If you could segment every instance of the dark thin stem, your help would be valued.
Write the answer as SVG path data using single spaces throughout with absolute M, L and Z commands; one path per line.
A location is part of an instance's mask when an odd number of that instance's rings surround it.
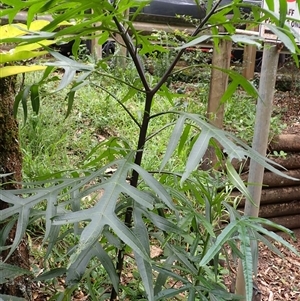
M 144 146 L 145 144 L 147 132 L 150 120 L 150 114 L 151 106 L 154 94 L 150 90 L 142 64 L 131 39 L 128 33 L 124 27 L 115 16 L 113 19 L 121 35 L 129 53 L 134 63 L 136 68 L 145 90 L 146 95 L 143 120 L 140 128 L 140 132 L 138 142 L 137 151 L 135 159 L 135 164 L 140 165 L 142 160 Z M 124 262 L 125 250 L 124 251 L 125 246 L 118 250 L 117 256 L 117 260 L 116 269 L 118 274 L 119 280 L 123 269 Z M 133 208 L 131 207 L 126 209 L 124 225 L 130 228 L 132 225 L 132 212 Z M 131 179 L 130 183 L 133 187 L 137 187 L 138 183 L 139 174 L 134 170 L 133 170 Z M 116 300 L 118 294 L 113 287 L 110 298 L 111 301 Z
M 136 124 L 140 129 L 141 127 L 141 126 L 139 122 L 138 121 L 127 108 L 116 96 L 106 89 L 105 88 L 94 83 L 90 83 L 93 85 L 97 88 L 101 89 L 102 90 L 108 94 L 118 102 L 131 118 Z
M 112 17 L 121 35 L 129 53 L 134 63 L 143 85 L 145 89 L 146 97 L 145 102 L 144 113 L 139 136 L 136 156 L 135 157 L 135 163 L 139 166 L 141 165 L 145 143 L 147 140 L 147 134 L 150 118 L 151 107 L 154 95 L 165 82 L 183 53 L 184 50 L 179 51 L 175 59 L 154 89 L 151 90 L 148 84 L 144 70 L 142 64 L 134 46 L 131 38 L 126 30 L 116 17 Z M 117 259 L 116 269 L 118 274 L 119 280 L 123 269 L 125 254 L 124 246 L 123 248 L 118 250 Z M 219 0 L 208 14 L 203 20 L 195 31 L 192 36 L 197 35 L 210 17 L 214 12 L 219 5 L 222 0 Z M 124 224 L 130 228 L 132 225 L 132 216 L 133 208 L 129 207 L 126 211 Z M 133 170 L 130 185 L 137 188 L 139 175 L 137 171 Z M 116 300 L 118 294 L 113 287 L 111 295 L 110 301 Z
M 148 141 L 161 132 L 165 129 L 175 124 L 177 122 L 171 122 L 173 123 L 169 123 L 164 126 L 147 137 L 145 142 L 146 142 Z
M 106 77 L 111 78 L 119 82 L 124 84 L 129 87 L 136 90 L 137 91 L 144 93 L 145 91 L 141 89 L 139 89 L 133 85 L 132 85 L 129 83 L 125 81 L 115 77 L 115 76 L 107 74 L 108 73 L 98 72 L 100 71 L 95 71 L 96 74 L 105 76 Z
M 154 95 L 166 81 L 172 71 L 180 59 L 185 50 L 186 49 L 181 49 L 178 53 L 173 61 L 160 80 L 157 84 L 152 91 Z M 202 30 L 203 26 L 207 23 L 208 19 L 212 16 L 220 4 L 222 0 L 218 0 L 211 10 L 200 23 L 196 29 L 191 36 L 193 37 L 195 36 Z
M 135 160 L 135 164 L 140 166 L 142 161 L 143 151 L 146 140 L 146 137 L 150 119 L 150 114 L 151 106 L 153 98 L 153 93 L 147 93 L 146 96 L 144 112 L 143 121 L 141 126 L 139 138 L 138 143 L 138 150 L 136 154 Z M 124 247 L 118 250 L 117 259 L 116 269 L 118 274 L 119 279 L 120 279 L 123 268 L 124 263 L 124 259 L 125 253 Z M 133 208 L 129 207 L 126 211 L 124 224 L 130 228 L 132 225 L 132 214 Z M 130 183 L 133 187 L 137 187 L 138 183 L 139 173 L 133 170 L 131 179 Z M 117 292 L 112 287 L 112 291 L 110 299 L 111 301 L 115 300 L 117 296 Z
M 122 24 L 121 24 L 117 18 L 118 17 L 113 17 L 113 19 L 119 31 L 119 33 L 122 37 L 124 42 L 136 68 L 140 78 L 146 91 L 150 92 L 150 89 L 143 67 L 142 63 L 136 51 L 136 47 L 135 47 L 129 34 Z

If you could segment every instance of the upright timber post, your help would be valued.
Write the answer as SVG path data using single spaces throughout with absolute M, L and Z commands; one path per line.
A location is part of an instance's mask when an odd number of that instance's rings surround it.
M 102 59 L 102 45 L 99 45 L 98 40 L 99 40 L 98 37 L 99 33 L 101 33 L 102 32 L 98 32 L 93 34 L 95 35 L 91 41 L 91 51 L 93 56 L 98 60 Z M 93 25 L 96 27 L 97 27 L 101 25 L 101 23 L 97 23 Z M 94 12 L 95 11 L 91 10 L 91 14 L 94 14 Z
M 99 60 L 102 59 L 102 45 L 99 45 L 98 42 L 98 38 L 95 37 L 95 38 L 91 40 L 91 50 L 94 57 Z
M 272 110 L 273 99 L 275 90 L 275 86 L 280 46 L 266 43 L 264 47 L 262 64 L 262 68 L 259 87 L 259 96 L 257 102 L 256 114 L 254 131 L 254 135 L 252 143 L 252 149 L 264 156 L 266 155 Z M 246 199 L 244 214 L 246 216 L 258 217 L 262 188 L 264 170 L 263 166 L 251 159 L 249 171 L 248 183 L 253 183 L 248 188 L 252 200 Z M 239 260 L 238 270 L 236 280 L 236 293 L 242 296 L 246 296 L 245 282 L 241 260 Z M 257 258 L 257 247 L 253 244 L 251 244 L 252 250 L 252 258 Z M 253 267 L 254 272 L 257 268 L 257 261 Z M 246 300 L 246 297 L 241 300 Z
M 215 67 L 223 69 L 227 69 L 230 68 L 231 53 L 232 47 L 232 41 L 226 40 L 220 40 L 218 49 L 214 49 L 212 63 L 212 68 L 210 86 L 208 105 L 207 116 L 211 124 L 212 124 L 219 128 L 223 128 L 224 110 L 224 104 L 221 104 L 220 101 L 227 88 L 228 84 L 228 75 L 220 70 L 213 68 Z
M 232 41 L 223 39 L 219 41 L 218 49 L 216 46 L 213 53 L 210 87 L 208 103 L 207 116 L 211 124 L 221 129 L 223 127 L 224 111 L 224 105 L 220 101 L 227 88 L 228 84 L 228 76 L 229 75 L 213 67 L 224 69 L 230 68 L 231 55 L 232 47 Z M 213 148 L 209 147 L 203 159 L 203 163 L 201 165 L 201 169 L 207 170 L 213 167 L 217 163 L 217 159 Z
M 256 61 L 256 46 L 252 45 L 246 45 L 244 48 L 243 58 L 242 75 L 248 80 L 250 80 L 254 78 L 254 74 Z
M 244 47 L 243 60 L 242 71 L 242 75 L 248 80 L 250 80 L 254 78 L 255 67 L 256 61 L 256 54 L 257 50 L 255 45 L 247 45 Z M 251 30 L 255 31 L 258 31 L 258 27 L 255 27 Z

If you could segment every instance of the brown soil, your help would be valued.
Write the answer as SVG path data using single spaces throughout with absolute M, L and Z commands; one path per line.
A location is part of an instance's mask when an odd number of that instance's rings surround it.
M 279 244 L 275 243 L 285 257 L 280 257 L 268 250 L 266 246 L 260 246 L 260 256 L 258 269 L 258 273 L 256 281 L 262 294 L 262 300 L 264 301 L 295 300 L 300 301 L 300 257 L 283 247 Z M 294 242 L 290 239 L 287 240 L 300 252 L 300 232 L 298 229 L 295 233 L 298 241 Z
M 274 98 L 274 114 L 279 111 L 281 115 L 282 122 L 287 124 L 287 128 L 282 132 L 285 134 L 300 134 L 300 92 L 296 92 L 290 91 L 285 92 L 277 91 Z
M 274 242 L 274 245 L 279 249 L 282 254 L 282 257 L 274 253 L 261 243 L 259 245 L 259 258 L 257 276 L 254 281 L 253 301 L 287 301 L 300 300 L 300 257 L 288 250 L 279 243 Z M 236 270 L 232 265 L 231 267 L 232 275 L 226 276 L 224 280 L 226 285 L 227 285 L 232 293 L 235 289 L 234 279 L 235 279 Z M 284 234 L 282 235 L 289 243 L 293 245 L 298 252 L 300 251 L 300 230 L 295 230 L 296 242 Z

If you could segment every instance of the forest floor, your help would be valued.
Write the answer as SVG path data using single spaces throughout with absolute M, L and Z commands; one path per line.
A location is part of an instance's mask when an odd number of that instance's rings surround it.
M 260 255 L 258 268 L 258 272 L 256 280 L 259 289 L 261 293 L 261 301 L 273 301 L 286 300 L 284 301 L 300 300 L 300 258 L 295 254 L 283 247 L 279 243 L 275 243 L 276 247 L 280 249 L 284 257 L 280 257 L 269 250 L 266 246 L 260 245 L 259 247 Z M 287 240 L 300 252 L 300 230 L 296 230 L 295 233 L 297 240 L 295 243 L 291 238 Z
M 283 123 L 287 124 L 287 128 L 283 132 L 283 134 L 300 134 L 300 86 L 297 90 L 293 91 L 285 91 L 287 92 L 278 91 L 275 93 L 274 100 L 273 105 L 274 103 L 274 110 L 278 110 L 283 112 L 281 118 Z M 300 84 L 300 77 L 299 79 L 299 86 Z

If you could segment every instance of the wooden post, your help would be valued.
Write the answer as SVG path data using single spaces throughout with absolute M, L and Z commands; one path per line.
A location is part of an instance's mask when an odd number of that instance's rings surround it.
M 221 129 L 223 127 L 224 111 L 224 104 L 221 104 L 220 101 L 227 88 L 228 84 L 228 75 L 220 70 L 214 68 L 214 66 L 219 68 L 226 69 L 230 68 L 231 55 L 232 45 L 232 41 L 224 40 L 220 40 L 219 46 L 214 48 L 212 63 L 212 67 L 209 96 L 207 113 L 207 117 L 210 123 L 215 126 Z M 204 157 L 201 165 L 201 169 L 208 170 L 217 164 L 217 159 L 213 148 L 209 147 Z
M 242 71 L 242 75 L 248 80 L 250 80 L 254 78 L 254 74 L 256 61 L 256 54 L 257 50 L 255 45 L 247 45 L 244 47 L 243 60 Z M 252 30 L 257 32 L 259 29 L 257 26 L 253 28 L 252 29 Z
M 98 38 L 95 38 L 91 40 L 91 49 L 92 53 L 96 59 L 97 57 L 98 61 L 100 59 L 102 59 L 102 45 L 99 45 L 98 42 Z
M 94 57 L 95 58 L 99 60 L 100 59 L 102 59 L 102 45 L 99 45 L 98 42 L 98 38 L 96 36 L 101 32 L 97 32 L 93 34 L 94 38 L 91 41 L 91 53 Z M 101 23 L 97 23 L 93 25 L 96 27 L 97 27 L 101 25 Z M 94 14 L 94 12 L 95 11 L 91 10 L 91 14 Z
M 228 84 L 228 75 L 220 70 L 214 68 L 214 66 L 220 68 L 225 69 L 229 69 L 230 65 L 232 45 L 232 41 L 225 40 L 221 40 L 219 44 L 219 49 L 214 49 L 212 63 L 212 67 L 210 87 L 209 97 L 208 104 L 207 116 L 211 124 L 212 124 L 219 128 L 223 128 L 224 108 L 224 104 L 221 104 L 220 101 L 227 88 Z
M 243 64 L 242 71 L 243 69 L 242 75 L 248 80 L 249 80 L 253 79 L 254 75 L 256 59 L 256 46 L 252 45 L 247 45 L 244 47 L 243 60 Z

